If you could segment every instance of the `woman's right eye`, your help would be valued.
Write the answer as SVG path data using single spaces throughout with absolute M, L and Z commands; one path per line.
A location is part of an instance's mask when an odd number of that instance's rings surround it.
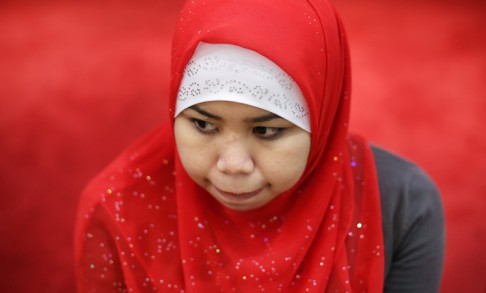
M 193 118 L 192 121 L 192 122 L 199 131 L 203 133 L 213 133 L 217 131 L 217 129 L 215 125 L 209 122 L 202 120 Z

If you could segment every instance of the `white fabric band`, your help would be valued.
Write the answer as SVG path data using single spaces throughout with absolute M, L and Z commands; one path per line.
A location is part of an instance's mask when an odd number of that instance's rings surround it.
M 176 109 L 174 117 L 187 108 L 202 102 L 215 101 L 228 101 L 241 103 L 260 108 L 273 113 L 287 120 L 310 133 L 310 125 L 308 108 L 303 95 L 295 81 L 277 65 L 265 57 L 251 50 L 228 44 L 209 44 L 200 42 L 192 58 L 186 66 L 179 90 L 176 103 Z

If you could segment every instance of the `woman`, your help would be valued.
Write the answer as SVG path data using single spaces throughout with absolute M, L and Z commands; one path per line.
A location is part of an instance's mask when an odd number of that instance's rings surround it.
M 88 186 L 81 200 L 76 236 L 76 254 L 79 290 L 85 292 L 129 291 L 226 292 L 432 292 L 438 291 L 443 255 L 443 220 L 439 195 L 430 180 L 413 164 L 377 148 L 371 148 L 363 138 L 348 134 L 350 79 L 349 59 L 345 34 L 333 9 L 326 1 L 307 1 L 207 0 L 188 2 L 181 13 L 174 37 L 169 111 L 174 119 L 149 134 L 127 150 Z

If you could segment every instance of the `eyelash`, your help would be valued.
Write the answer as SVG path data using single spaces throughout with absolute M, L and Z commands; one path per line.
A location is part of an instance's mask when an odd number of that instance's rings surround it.
M 257 126 L 252 129 L 252 133 L 259 138 L 265 140 L 272 140 L 277 138 L 281 136 L 285 130 L 285 128 L 271 127 Z M 218 130 L 215 125 L 209 122 L 200 119 L 192 118 L 191 121 L 199 132 L 206 135 L 216 133 Z M 261 130 L 265 130 L 266 133 L 270 130 L 274 130 L 276 132 L 268 137 L 264 136 L 266 134 L 259 134 L 258 131 Z M 215 128 L 210 130 L 203 129 L 207 127 L 208 126 L 212 126 Z M 204 126 L 200 125 L 203 124 Z
M 283 133 L 285 129 L 285 128 L 268 127 L 258 126 L 253 128 L 252 133 L 256 135 L 258 137 L 265 140 L 271 140 L 279 138 Z M 263 130 L 264 128 L 267 133 L 269 130 L 273 130 L 276 132 L 270 136 L 266 137 L 263 135 L 255 133 L 259 130 Z

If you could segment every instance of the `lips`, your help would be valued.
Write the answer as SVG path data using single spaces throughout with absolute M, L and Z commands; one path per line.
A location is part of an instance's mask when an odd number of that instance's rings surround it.
M 215 187 L 215 188 L 222 197 L 227 200 L 230 201 L 236 202 L 243 201 L 247 200 L 256 196 L 261 192 L 263 188 L 261 188 L 255 191 L 250 192 L 236 193 L 229 192 L 223 191 Z

